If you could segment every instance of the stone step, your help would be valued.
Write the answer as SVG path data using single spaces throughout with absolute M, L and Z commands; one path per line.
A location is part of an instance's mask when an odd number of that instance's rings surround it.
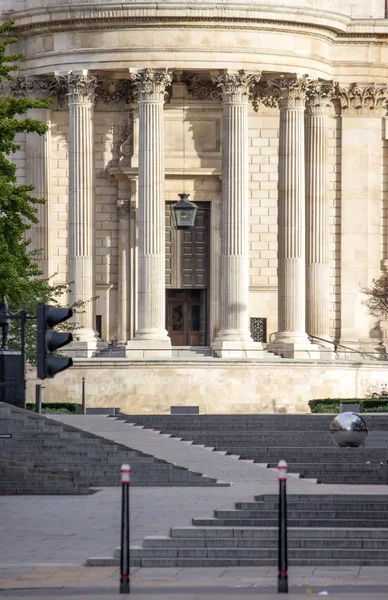
M 160 536 L 147 536 L 143 541 L 143 548 L 163 549 L 169 548 L 259 548 L 265 545 L 266 548 L 277 549 L 278 545 L 278 541 L 277 536 L 273 538 L 201 538 L 171 538 Z M 293 538 L 288 538 L 288 548 L 325 548 L 348 549 L 384 549 L 388 550 L 388 539 L 380 540 L 351 539 L 347 538 L 342 539 L 324 538 L 323 539 L 298 537 L 297 539 Z
M 388 519 L 388 511 L 383 509 L 367 511 L 361 510 L 342 510 L 337 508 L 330 510 L 300 510 L 287 506 L 287 518 L 290 523 L 293 519 L 300 520 L 304 517 L 310 520 L 314 519 L 335 519 L 342 520 L 346 519 L 359 520 L 383 520 Z M 276 519 L 278 516 L 278 509 L 274 508 L 273 510 L 215 510 L 215 517 L 219 519 L 266 519 Z
M 193 526 L 185 527 L 172 527 L 170 533 L 172 539 L 228 539 L 232 538 L 257 539 L 277 539 L 278 533 L 278 525 L 270 527 L 263 526 L 259 527 L 197 527 Z M 319 539 L 331 538 L 336 539 L 344 539 L 345 538 L 367 540 L 388 540 L 388 529 L 382 528 L 369 528 L 357 529 L 347 528 L 343 529 L 339 528 L 332 529 L 330 528 L 314 527 L 304 528 L 288 527 L 288 539 L 306 539 L 310 538 Z
M 334 510 L 351 511 L 355 510 L 360 511 L 367 510 L 365 511 L 387 510 L 387 504 L 383 501 L 381 502 L 377 500 L 374 502 L 370 501 L 365 503 L 354 501 L 347 501 L 345 500 L 334 504 L 333 502 L 325 502 L 323 495 L 322 500 L 313 498 L 310 502 L 298 502 L 291 500 L 292 496 L 289 495 L 287 499 L 287 511 L 294 510 L 303 511 L 306 515 L 309 511 Z M 241 510 L 277 510 L 278 505 L 277 501 L 271 502 L 239 502 L 235 503 L 236 509 Z
M 337 519 L 302 518 L 300 519 L 295 518 L 293 519 L 288 519 L 288 526 L 293 527 L 348 527 L 352 528 L 356 527 L 369 528 L 374 527 L 381 528 L 388 527 L 388 518 L 384 519 L 359 519 L 361 520 Z M 233 527 L 252 526 L 261 526 L 266 525 L 270 527 L 274 527 L 278 524 L 278 519 L 252 518 L 229 518 L 225 519 L 209 518 L 208 519 L 194 518 L 192 521 L 194 525 L 201 527 L 206 526 L 222 527 L 223 526 Z
M 153 559 L 137 559 L 133 558 L 130 563 L 132 567 L 140 566 L 146 568 L 159 568 L 176 567 L 180 568 L 231 567 L 277 566 L 277 558 L 246 559 L 220 558 L 191 559 L 175 558 L 165 559 L 161 558 Z M 355 562 L 354 558 L 347 559 L 341 558 L 330 559 L 330 558 L 321 559 L 317 557 L 307 558 L 288 558 L 288 567 L 297 566 L 326 566 L 330 567 L 347 566 L 354 566 Z M 357 565 L 362 566 L 384 566 L 388 565 L 388 559 L 369 559 L 361 558 L 357 560 Z M 114 559 L 108 564 L 118 566 L 119 564 L 119 559 Z M 102 564 L 97 561 L 93 563 L 93 559 L 89 559 L 87 563 L 97 565 Z M 103 566 L 107 563 L 102 562 Z

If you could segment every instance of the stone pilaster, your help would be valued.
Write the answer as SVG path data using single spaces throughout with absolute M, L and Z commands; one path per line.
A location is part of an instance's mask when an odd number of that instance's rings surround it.
M 94 181 L 93 128 L 94 96 L 97 85 L 97 78 L 88 71 L 79 71 L 56 76 L 58 80 L 67 90 L 69 113 L 69 278 L 71 285 L 71 304 L 80 300 L 86 302 L 81 312 L 77 313 L 76 318 L 79 328 L 76 332 L 78 341 L 73 343 L 78 356 L 91 356 L 96 352 L 98 335 L 95 331 L 95 311 L 94 302 L 90 301 L 95 295 L 94 224 Z
M 384 158 L 382 134 L 383 117 L 387 114 L 388 90 L 386 85 L 365 85 L 354 83 L 346 86 L 336 85 L 335 93 L 340 105 L 341 114 L 341 216 L 340 291 L 341 295 L 340 342 L 345 345 L 371 352 L 378 346 L 379 339 L 375 337 L 376 319 L 370 316 L 362 303 L 363 297 L 360 286 L 371 286 L 372 279 L 381 277 L 381 270 L 388 272 L 387 263 L 380 264 L 382 223 L 381 216 L 381 204 L 383 196 L 383 164 Z
M 138 313 L 137 328 L 134 339 L 127 345 L 128 356 L 170 356 L 171 342 L 165 327 L 165 212 L 164 189 L 164 122 L 163 107 L 167 89 L 173 77 L 164 69 L 143 69 L 131 72 L 130 77 L 136 86 L 139 108 L 139 179 L 138 234 Z
M 278 235 L 278 328 L 272 348 L 288 358 L 319 358 L 319 351 L 315 345 L 311 345 L 306 334 L 305 316 L 305 188 L 304 117 L 306 93 L 311 83 L 306 76 L 290 79 L 282 78 L 269 82 L 269 87 L 278 99 L 280 111 L 279 150 L 278 217 L 279 230 Z
M 127 190 L 121 190 L 119 185 L 119 197 L 117 203 L 117 212 L 119 219 L 118 259 L 118 342 L 121 344 L 126 343 L 130 337 L 130 304 L 129 300 L 130 284 L 130 233 L 131 225 L 130 220 L 133 215 L 130 196 Z
M 250 335 L 248 305 L 249 298 L 248 219 L 248 114 L 249 90 L 259 79 L 261 75 L 251 75 L 241 71 L 233 73 L 223 69 L 213 79 L 221 90 L 223 107 L 222 189 L 221 220 L 221 328 L 212 347 L 219 356 L 245 357 L 262 348 L 261 344 L 255 344 Z
M 41 136 L 36 133 L 31 133 L 26 136 L 26 185 L 34 185 L 34 190 L 30 194 L 35 198 L 45 200 L 45 204 L 36 204 L 38 223 L 33 225 L 28 233 L 30 236 L 31 242 L 28 249 L 32 251 L 36 250 L 39 251 L 38 260 L 39 265 L 45 277 L 52 275 L 50 260 L 50 237 L 49 233 L 50 207 L 50 148 L 51 142 L 50 129 L 48 128 L 45 134 Z M 38 120 L 50 126 L 50 110 L 46 109 L 29 109 L 27 115 L 29 118 Z
M 306 236 L 306 329 L 307 333 L 329 341 L 329 286 L 328 213 L 328 113 L 333 107 L 331 101 L 333 84 L 324 82 L 314 82 L 308 92 L 305 123 L 306 131 Z M 319 345 L 323 342 L 313 340 Z
M 45 277 L 53 275 L 50 263 L 50 238 L 49 231 L 50 209 L 50 148 L 51 144 L 50 127 L 50 109 L 37 108 L 28 110 L 27 114 L 29 118 L 37 120 L 46 124 L 48 128 L 45 134 L 41 136 L 36 133 L 31 133 L 26 136 L 26 184 L 34 186 L 34 190 L 30 192 L 31 196 L 45 200 L 45 203 L 36 205 L 38 223 L 32 225 L 27 234 L 31 240 L 29 251 L 39 250 L 38 261 L 39 265 Z M 55 80 L 51 78 L 25 76 L 16 78 L 11 84 L 9 92 L 17 96 L 25 97 L 32 100 L 49 98 L 55 95 L 58 87 Z

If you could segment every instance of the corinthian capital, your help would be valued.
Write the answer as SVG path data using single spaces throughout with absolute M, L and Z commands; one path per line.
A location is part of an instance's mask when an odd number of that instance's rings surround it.
M 138 101 L 159 102 L 164 101 L 167 92 L 167 88 L 171 85 L 172 79 L 172 74 L 166 69 L 152 69 L 148 68 L 139 70 L 135 69 L 130 69 L 130 79 L 135 85 L 137 89 Z
M 374 84 L 365 86 L 353 83 L 346 87 L 341 87 L 337 82 L 335 85 L 335 97 L 340 103 L 341 109 L 343 114 L 353 115 L 362 114 L 360 115 L 382 116 L 386 114 L 388 97 L 387 84 L 378 85 Z
M 326 114 L 332 107 L 332 103 L 334 91 L 334 87 L 333 82 L 316 80 L 311 82 L 306 94 L 306 105 L 307 113 L 313 115 Z
M 12 91 L 14 95 L 32 99 L 43 99 L 51 97 L 57 94 L 59 89 L 57 81 L 51 78 L 25 76 L 23 77 L 17 77 L 12 84 Z
M 312 80 L 306 75 L 288 78 L 283 77 L 268 81 L 267 86 L 273 95 L 278 101 L 280 108 L 304 108 L 305 106 L 306 96 L 308 91 L 312 85 Z
M 237 72 L 231 72 L 227 70 L 219 70 L 216 75 L 212 76 L 212 80 L 221 90 L 223 97 L 223 102 L 231 103 L 244 102 L 248 101 L 251 88 L 259 82 L 261 74 L 247 74 L 244 70 L 240 70 Z
M 96 75 L 86 70 L 76 71 L 78 72 L 70 71 L 65 74 L 56 74 L 56 79 L 61 90 L 67 94 L 69 103 L 94 103 L 95 95 L 96 90 L 99 84 L 99 81 Z

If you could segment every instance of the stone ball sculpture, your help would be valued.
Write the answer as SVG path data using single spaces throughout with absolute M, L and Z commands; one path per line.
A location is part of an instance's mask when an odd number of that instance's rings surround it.
M 359 447 L 364 443 L 368 435 L 368 428 L 365 420 L 357 414 L 352 412 L 344 412 L 336 416 L 330 424 L 330 432 L 334 443 L 340 447 Z

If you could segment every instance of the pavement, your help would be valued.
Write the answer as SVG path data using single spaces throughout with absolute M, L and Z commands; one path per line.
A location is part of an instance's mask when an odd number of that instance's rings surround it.
M 119 570 L 115 567 L 95 567 L 85 566 L 89 556 L 111 556 L 120 539 L 120 488 L 104 488 L 89 496 L 0 496 L 0 597 L 39 599 L 111 599 L 119 597 Z M 234 459 L 126 425 L 122 422 L 99 416 L 58 416 L 59 419 L 129 446 L 233 484 L 229 487 L 181 488 L 132 488 L 130 493 L 131 515 L 131 544 L 140 544 L 146 535 L 168 535 L 170 527 L 191 525 L 191 518 L 213 516 L 214 509 L 234 508 L 234 502 L 252 500 L 255 494 L 278 492 L 277 474 L 258 465 Z M 265 600 L 277 597 L 277 567 L 220 567 L 211 568 L 131 568 L 131 597 L 141 599 L 214 600 L 223 599 L 231 600 L 254 597 Z M 388 597 L 388 569 L 384 567 L 336 567 L 290 567 L 289 574 L 289 597 L 297 599 L 325 593 L 339 600 L 382 600 Z M 289 478 L 287 485 L 290 493 L 330 494 L 334 493 L 387 494 L 386 486 L 351 486 L 317 485 L 309 481 Z

